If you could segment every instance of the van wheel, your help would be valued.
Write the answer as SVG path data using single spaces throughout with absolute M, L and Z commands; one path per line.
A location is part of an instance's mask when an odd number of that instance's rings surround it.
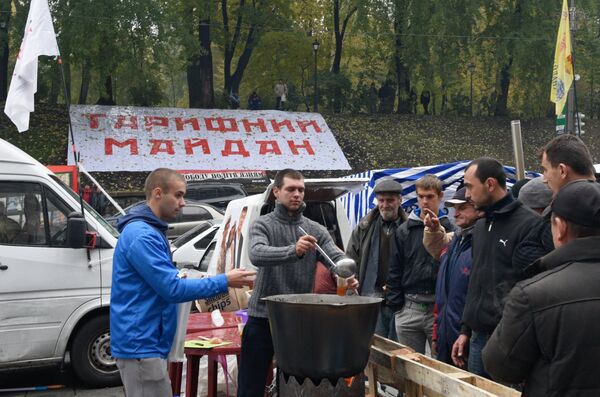
M 87 385 L 98 387 L 115 386 L 121 383 L 120 375 L 114 359 L 111 355 L 110 342 L 109 315 L 105 314 L 93 318 L 87 322 L 82 326 L 74 337 L 71 349 L 71 360 L 73 369 L 79 379 Z

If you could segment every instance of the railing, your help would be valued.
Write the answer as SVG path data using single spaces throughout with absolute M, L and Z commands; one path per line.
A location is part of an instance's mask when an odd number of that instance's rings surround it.
M 390 385 L 395 388 L 404 392 L 406 397 L 439 397 L 443 396 L 460 397 L 520 397 L 521 393 L 513 389 L 436 360 L 421 354 L 415 353 L 405 346 L 376 335 L 373 340 L 367 371 L 369 383 L 368 397 L 377 397 L 377 382 Z

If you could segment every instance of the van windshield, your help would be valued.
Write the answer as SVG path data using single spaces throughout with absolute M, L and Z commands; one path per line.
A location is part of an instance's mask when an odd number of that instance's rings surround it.
M 68 186 L 64 182 L 54 175 L 49 176 L 56 182 L 71 196 L 77 200 L 77 202 L 83 202 L 85 209 L 88 213 L 110 233 L 113 237 L 118 238 L 120 233 L 111 225 L 99 214 L 94 210 L 94 208 L 85 201 L 80 199 L 78 195 Z

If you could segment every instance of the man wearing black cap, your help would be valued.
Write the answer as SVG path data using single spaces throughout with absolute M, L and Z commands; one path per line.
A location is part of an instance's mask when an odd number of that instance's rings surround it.
M 361 219 L 351 236 L 346 253 L 347 256 L 355 260 L 357 264 L 360 284 L 360 294 L 364 296 L 375 296 L 385 298 L 385 287 L 388 275 L 390 251 L 390 241 L 393 237 L 398 226 L 406 220 L 407 216 L 401 206 L 402 200 L 402 185 L 391 179 L 382 179 L 377 182 L 374 189 L 377 201 L 377 206 Z M 394 312 L 383 300 L 377 324 L 375 333 L 392 340 L 397 340 L 394 323 Z
M 600 185 L 594 182 L 581 180 L 566 185 L 559 190 L 551 206 L 552 212 L 551 220 L 552 236 L 556 249 L 538 260 L 538 267 L 545 271 L 530 279 L 517 283 L 510 293 L 500 322 L 483 352 L 484 367 L 494 379 L 510 383 L 524 382 L 523 397 L 540 396 L 548 397 L 579 396 L 600 396 L 600 377 L 598 373 L 598 358 L 600 350 L 600 322 L 598 318 L 600 311 Z
M 472 232 L 475 222 L 483 215 L 482 211 L 477 210 L 472 203 L 466 200 L 465 196 L 466 188 L 462 187 L 456 191 L 453 197 L 445 202 L 446 207 L 454 208 L 455 225 L 459 227 L 460 231 L 446 233 L 444 227 L 440 225 L 436 214 L 427 209 L 428 217 L 426 217 L 423 244 L 432 257 L 440 262 L 436 285 L 435 299 L 437 308 L 437 314 L 434 325 L 433 341 L 437 351 L 437 359 L 446 363 L 453 364 L 451 357 L 452 347 L 459 335 L 461 322 L 472 264 Z

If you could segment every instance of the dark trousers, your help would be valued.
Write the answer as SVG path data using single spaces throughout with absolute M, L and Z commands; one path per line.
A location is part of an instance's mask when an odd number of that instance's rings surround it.
M 241 355 L 238 376 L 238 397 L 263 397 L 265 390 L 265 385 L 267 377 L 267 372 L 272 361 L 274 352 L 271 334 L 268 319 L 250 316 L 243 330 L 242 339 Z

